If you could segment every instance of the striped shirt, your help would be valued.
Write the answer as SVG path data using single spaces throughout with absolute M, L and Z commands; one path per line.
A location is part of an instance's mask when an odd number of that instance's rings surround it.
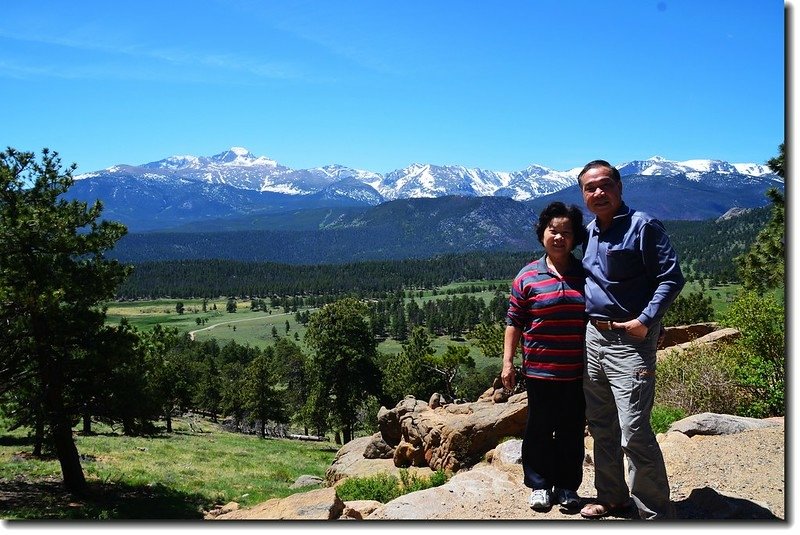
M 586 322 L 584 291 L 584 273 L 580 261 L 572 257 L 568 273 L 562 277 L 549 270 L 544 256 L 523 268 L 513 281 L 506 321 L 507 325 L 522 329 L 523 374 L 528 377 L 541 379 L 570 381 L 582 379 L 585 326 Z

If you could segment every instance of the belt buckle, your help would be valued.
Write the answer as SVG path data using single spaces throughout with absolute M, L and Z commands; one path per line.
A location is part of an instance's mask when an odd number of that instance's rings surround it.
M 612 330 L 612 322 L 609 320 L 596 320 L 596 324 L 604 330 Z

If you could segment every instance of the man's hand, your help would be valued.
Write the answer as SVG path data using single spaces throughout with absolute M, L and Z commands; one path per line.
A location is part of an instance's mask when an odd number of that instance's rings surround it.
M 642 339 L 646 338 L 649 329 L 637 319 L 636 319 L 625 322 L 612 322 L 612 328 L 620 329 L 624 329 L 628 335 L 635 338 Z

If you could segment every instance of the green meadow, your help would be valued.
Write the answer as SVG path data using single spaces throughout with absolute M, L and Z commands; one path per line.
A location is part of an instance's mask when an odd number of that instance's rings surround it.
M 281 309 L 274 309 L 270 312 L 252 311 L 248 300 L 237 301 L 237 311 L 233 313 L 226 312 L 227 299 L 221 298 L 207 301 L 206 312 L 202 311 L 202 299 L 163 299 L 147 301 L 108 302 L 107 319 L 108 324 L 118 324 L 123 317 L 132 325 L 141 330 L 147 330 L 158 324 L 176 328 L 180 331 L 192 333 L 194 339 L 200 341 L 215 339 L 221 344 L 230 341 L 263 349 L 274 344 L 276 340 L 274 332 L 280 337 L 288 336 L 304 347 L 305 326 L 295 320 L 295 312 L 285 312 Z M 470 292 L 471 288 L 495 285 L 505 294 L 512 281 L 506 280 L 490 281 L 467 281 L 452 283 L 435 290 L 424 290 L 421 297 L 416 292 L 413 298 L 421 307 L 427 301 L 451 298 L 457 295 L 470 295 L 488 302 L 494 297 L 495 291 Z M 727 311 L 740 285 L 728 284 L 704 289 L 705 294 L 711 297 L 717 321 Z M 439 336 L 432 341 L 437 353 L 443 353 L 450 344 L 467 346 L 478 367 L 500 362 L 485 357 L 468 339 L 452 339 L 448 336 Z M 379 343 L 378 348 L 382 353 L 396 354 L 402 351 L 402 342 L 389 338 Z M 683 294 L 700 291 L 702 286 L 697 282 L 686 283 Z M 183 314 L 176 313 L 176 305 L 180 301 L 184 306 Z M 300 312 L 307 310 L 313 313 L 314 309 L 300 308 Z
M 203 419 L 190 420 L 186 417 L 173 419 L 173 433 L 134 437 L 121 435 L 120 431 L 95 423 L 92 435 L 74 434 L 91 494 L 83 497 L 70 496 L 62 489 L 59 463 L 54 456 L 37 459 L 30 455 L 33 440 L 22 430 L 8 430 L 4 420 L 0 422 L 0 519 L 202 519 L 203 512 L 234 500 L 244 507 L 318 487 L 290 489 L 291 484 L 302 474 L 323 478 L 339 447 L 331 442 L 314 442 L 253 436 L 228 432 L 216 423 Z

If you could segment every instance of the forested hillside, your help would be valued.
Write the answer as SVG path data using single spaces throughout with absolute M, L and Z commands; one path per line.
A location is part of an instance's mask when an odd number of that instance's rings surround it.
M 405 289 L 434 288 L 454 281 L 511 279 L 525 263 L 539 254 L 540 247 L 526 252 L 488 251 L 443 255 L 429 259 L 372 261 L 343 264 L 293 265 L 286 263 L 221 260 L 182 260 L 136 263 L 133 273 L 119 289 L 117 297 L 126 299 L 168 297 L 260 296 L 281 295 L 341 295 L 355 293 L 364 296 L 376 295 Z M 665 221 L 688 279 L 706 278 L 714 282 L 733 282 L 738 281 L 734 259 L 748 248 L 769 217 L 769 207 L 750 210 L 734 217 L 702 221 Z
M 183 297 L 301 295 L 341 295 L 356 293 L 362 296 L 380 295 L 408 289 L 436 288 L 453 281 L 509 279 L 537 253 L 518 252 L 480 252 L 458 255 L 446 255 L 426 260 L 376 261 L 347 264 L 295 265 L 266 262 L 242 262 L 226 260 L 192 260 L 137 263 L 131 277 L 119 288 L 118 297 L 124 299 L 166 297 Z
M 680 258 L 683 269 L 688 278 L 709 278 L 712 285 L 717 282 L 737 282 L 739 278 L 734 259 L 745 252 L 754 241 L 759 232 L 766 224 L 770 217 L 771 205 L 748 210 L 739 215 L 704 221 L 668 221 L 664 222 Z

